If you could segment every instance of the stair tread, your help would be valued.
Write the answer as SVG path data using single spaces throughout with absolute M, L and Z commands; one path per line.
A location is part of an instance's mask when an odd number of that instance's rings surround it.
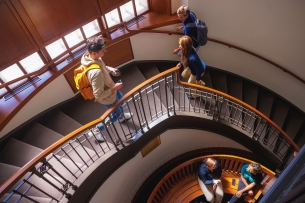
M 269 93 L 263 92 L 259 92 L 258 101 L 257 109 L 267 116 L 268 117 L 270 117 L 271 112 L 274 99 L 274 95 L 273 95 Z
M 288 116 L 287 121 L 284 128 L 284 131 L 294 140 L 297 134 L 302 126 L 302 124 L 303 126 L 305 121 L 305 117 L 304 115 L 300 115 L 298 112 L 292 111 L 291 111 Z
M 68 134 L 82 126 L 82 125 L 67 115 L 61 111 L 57 110 L 54 115 L 53 115 L 46 121 L 41 124 L 60 134 L 64 136 Z
M 227 86 L 227 84 L 226 73 L 212 69 L 214 70 L 210 70 L 210 72 L 213 88 L 217 90 L 221 91 L 225 93 L 228 93 Z
M 227 78 L 228 86 L 227 84 L 228 88 L 228 94 L 240 100 L 242 100 L 242 92 L 243 94 L 242 87 L 242 79 L 231 76 Z
M 21 139 L 21 141 L 37 147 L 42 149 L 46 149 L 48 147 L 52 144 L 64 137 L 63 136 L 56 132 L 38 123 L 35 123 L 32 127 Z
M 21 168 L 19 167 L 3 163 L 0 163 L 0 172 L 1 170 L 0 175 L 1 173 L 0 180 L 0 185 L 1 185 L 10 177 Z
M 270 117 L 273 121 L 274 122 L 281 128 L 282 128 L 284 123 L 289 110 L 289 105 L 280 101 L 276 100 L 273 105 L 272 110 L 273 108 L 272 113 Z
M 102 107 L 100 103 L 96 102 L 93 100 L 86 100 L 80 95 L 66 108 L 61 110 L 76 121 L 82 125 L 84 125 L 100 117 L 106 110 L 106 109 Z
M 22 167 L 32 159 L 43 151 L 43 150 L 29 144 L 20 141 L 13 138 L 11 138 L 8 143 L 4 146 L 0 153 L 0 162 L 20 167 Z
M 258 96 L 258 87 L 253 85 L 247 84 L 248 85 L 244 85 L 243 97 L 243 101 L 248 104 L 252 106 L 254 108 L 256 108 L 257 104 Z

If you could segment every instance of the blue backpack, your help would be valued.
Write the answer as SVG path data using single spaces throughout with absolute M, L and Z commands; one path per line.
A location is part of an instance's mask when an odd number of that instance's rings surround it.
M 197 29 L 197 39 L 192 38 L 196 41 L 197 41 L 200 46 L 204 46 L 207 43 L 208 39 L 207 35 L 208 33 L 208 28 L 205 23 L 204 21 L 198 19 L 194 13 L 193 12 L 191 13 L 195 16 L 196 20 L 195 18 L 195 23 L 189 23 L 185 26 L 190 27 L 196 27 Z

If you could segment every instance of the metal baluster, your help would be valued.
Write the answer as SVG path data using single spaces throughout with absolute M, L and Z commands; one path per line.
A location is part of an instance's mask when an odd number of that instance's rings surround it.
M 101 158 L 100 157 L 98 153 L 90 141 L 87 136 L 87 133 L 85 133 L 84 136 L 86 140 L 87 140 L 91 147 L 93 149 L 97 156 L 97 157 Z M 105 153 L 103 149 L 102 147 L 102 149 L 104 153 L 105 155 Z M 91 132 L 93 133 L 92 130 Z
M 89 157 L 92 161 L 93 162 L 94 162 L 93 158 L 91 156 L 82 144 L 80 140 L 78 139 L 80 138 L 76 138 L 76 139 L 80 144 L 80 145 Z
M 74 173 L 72 173 L 72 172 L 67 166 L 63 164 L 59 158 L 55 155 L 53 153 L 53 156 L 63 167 L 67 169 L 67 171 L 71 174 L 77 179 L 77 175 L 76 177 Z
M 72 182 L 68 180 L 60 173 L 47 161 L 46 160 L 45 158 L 43 161 L 43 164 L 53 171 L 57 175 L 63 180 L 67 183 L 69 183 L 69 185 L 71 185 L 73 190 L 75 190 L 79 187 L 73 184 L 72 183 Z M 41 171 L 42 174 L 47 173 L 53 178 L 58 181 L 58 182 L 62 184 L 60 181 L 49 173 L 48 172 L 48 170 L 44 171 Z M 44 170 L 43 168 L 42 170 Z
M 72 149 L 79 157 L 84 163 L 88 168 L 88 165 L 84 159 L 83 159 L 81 155 L 80 157 L 80 155 L 70 142 L 68 143 L 72 148 Z
M 102 146 L 99 142 L 94 133 L 92 129 L 90 130 L 94 137 L 96 141 L 99 145 L 105 155 L 105 153 L 104 148 Z M 106 142 L 106 138 L 103 134 L 101 130 L 97 128 L 102 136 L 102 137 L 105 141 L 106 145 L 107 145 L 108 149 L 110 149 L 110 147 L 107 141 Z M 105 126 L 103 122 L 102 122 L 105 128 L 108 126 Z
M 16 202 L 20 202 L 18 201 L 21 200 L 23 197 L 33 202 L 38 203 L 39 203 L 39 202 L 22 193 L 16 190 L 13 190 L 13 192 L 21 196 L 20 197 L 17 201 L 16 199 Z M 8 201 L 4 201 L 2 202 L 6 202 Z M 28 190 L 25 192 L 26 193 Z
M 49 170 L 45 167 L 47 166 L 43 164 L 40 168 L 41 168 L 41 173 L 39 172 L 34 168 L 33 173 L 38 176 L 38 177 L 42 179 L 56 189 L 60 192 L 65 195 L 66 198 L 70 199 L 72 195 L 71 194 L 66 192 L 66 191 L 61 189 L 61 188 L 58 187 L 42 175 L 44 174 L 46 170 Z
M 122 145 L 124 147 L 125 147 L 124 143 L 122 141 L 121 137 L 120 137 L 115 125 L 113 123 L 112 127 L 114 130 L 116 132 L 112 134 L 116 135 L 119 141 Z M 122 130 L 123 130 L 122 126 L 121 126 Z M 122 125 L 120 124 L 119 122 L 119 125 Z M 117 144 L 115 143 L 114 143 L 115 145 Z
M 119 149 L 113 139 L 110 132 L 109 131 L 108 126 L 105 125 L 105 123 L 106 122 L 102 121 L 103 125 L 107 127 L 105 127 L 105 128 L 109 136 L 117 151 L 119 151 Z M 109 148 L 110 150 L 110 147 Z
M 74 164 L 79 170 L 83 173 L 83 172 L 79 166 L 77 166 L 79 165 L 75 163 L 75 162 L 63 148 L 60 149 L 65 153 L 65 154 Z

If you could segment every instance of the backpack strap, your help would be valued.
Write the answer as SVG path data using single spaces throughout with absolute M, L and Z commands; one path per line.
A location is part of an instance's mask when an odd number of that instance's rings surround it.
M 95 63 L 91 64 L 91 65 L 87 67 L 83 66 L 85 67 L 85 72 L 86 72 L 92 69 L 101 69 L 101 71 L 103 71 L 98 64 Z

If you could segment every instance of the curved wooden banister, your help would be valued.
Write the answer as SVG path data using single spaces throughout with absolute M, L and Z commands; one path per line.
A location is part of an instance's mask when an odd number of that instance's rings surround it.
M 34 167 L 42 160 L 65 143 L 75 137 L 82 132 L 99 123 L 103 121 L 99 118 L 81 127 L 70 133 L 47 148 L 42 152 L 26 164 L 15 173 L 5 182 L 0 186 L 0 197 L 1 197 L 16 183 L 28 172 Z
M 254 108 L 247 104 L 231 96 L 219 91 L 203 86 L 192 84 L 187 83 L 180 81 L 180 68 L 176 66 L 157 75 L 147 80 L 141 84 L 134 88 L 123 96 L 117 103 L 110 108 L 99 118 L 85 125 L 70 133 L 64 137 L 60 140 L 53 144 L 29 162 L 8 179 L 5 183 L 1 185 L 0 192 L 0 196 L 2 196 L 21 178 L 29 171 L 48 155 L 68 141 L 74 138 L 81 133 L 106 119 L 117 107 L 124 102 L 133 95 L 146 86 L 153 83 L 161 78 L 163 78 L 167 75 L 173 74 L 177 73 L 177 83 L 184 86 L 200 89 L 222 96 L 231 100 L 249 109 L 267 121 L 275 128 L 289 141 L 296 151 L 299 151 L 299 148 L 287 134 L 279 127 L 272 121 L 260 112 Z
M 254 112 L 261 117 L 267 121 L 281 133 L 292 145 L 296 151 L 299 151 L 300 149 L 294 141 L 276 124 L 266 116 L 262 113 L 256 109 L 244 102 L 240 100 L 225 93 L 215 90 L 211 88 L 195 84 L 192 84 L 184 82 L 180 80 L 180 77 L 177 77 L 177 80 L 178 84 L 185 86 L 191 87 L 195 88 L 209 91 L 209 92 L 217 94 L 229 99 L 249 109 Z
M 274 62 L 260 55 L 243 48 L 236 46 L 232 44 L 228 43 L 218 40 L 212 38 L 208 38 L 208 41 L 214 42 L 220 44 L 227 46 L 230 48 L 233 48 L 241 51 L 256 57 L 278 68 L 287 73 L 298 80 L 304 84 L 305 84 L 305 80 L 301 78 L 297 75 L 293 73 L 285 68 Z M 160 30 L 130 30 L 126 25 L 125 29 L 129 32 L 134 33 L 139 33 L 143 32 L 150 33 L 159 33 L 168 34 L 183 35 L 183 33 L 179 32 L 168 31 Z
M 211 155 L 207 155 L 194 158 L 184 162 L 181 164 L 177 166 L 170 171 L 160 180 L 151 193 L 148 199 L 147 203 L 149 203 L 153 202 L 155 196 L 165 182 L 171 178 L 174 174 L 183 169 L 193 164 L 201 162 L 205 158 L 211 157 L 212 158 L 218 159 L 233 160 L 237 160 L 244 163 L 251 163 L 255 162 L 249 159 L 237 156 L 232 155 L 220 154 L 213 154 Z M 273 171 L 262 165 L 261 165 L 263 172 L 271 176 L 273 176 L 268 178 L 270 180 L 275 174 Z M 230 171 L 230 173 L 237 174 L 241 171 Z M 228 166 L 222 166 L 222 168 L 228 168 Z M 238 167 L 240 168 L 236 168 L 236 170 L 240 170 L 241 166 Z M 192 174 L 186 174 L 186 176 L 187 176 Z M 234 166 L 229 167 L 230 168 Z

